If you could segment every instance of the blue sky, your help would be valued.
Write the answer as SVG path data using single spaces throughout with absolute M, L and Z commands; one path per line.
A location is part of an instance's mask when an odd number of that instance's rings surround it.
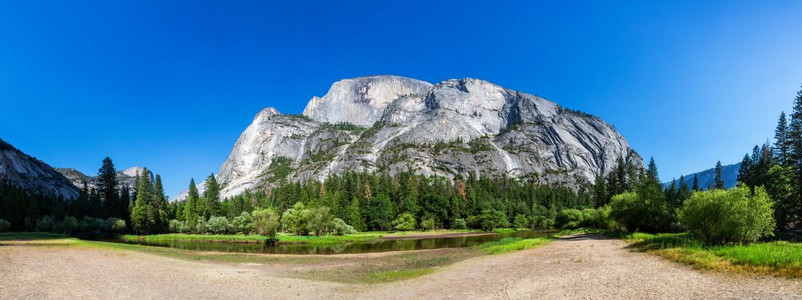
M 598 115 L 617 127 L 641 155 L 655 157 L 663 180 L 714 166 L 715 162 L 736 163 L 754 145 L 772 136 L 778 113 L 789 110 L 802 81 L 802 1 L 557 1 L 547 2 L 525 1 L 320 1 L 211 1 L 1 1 L 0 6 L 0 138 L 56 167 L 73 167 L 90 174 L 96 173 L 104 156 L 111 156 L 119 168 L 142 165 L 161 173 L 170 196 L 184 189 L 193 176 L 197 181 L 218 170 L 240 134 L 259 110 L 270 105 L 285 113 L 300 113 L 310 97 L 324 95 L 332 81 L 371 74 L 393 74 L 435 82 L 451 78 L 474 77 L 548 98 L 564 106 Z

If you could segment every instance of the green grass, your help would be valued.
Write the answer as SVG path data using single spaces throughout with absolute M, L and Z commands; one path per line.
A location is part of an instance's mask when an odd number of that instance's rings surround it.
M 654 253 L 678 262 L 684 263 L 700 269 L 763 274 L 798 278 L 802 277 L 802 244 L 783 241 L 763 242 L 746 245 L 735 245 L 709 246 L 695 239 L 687 233 L 669 233 L 657 234 L 636 233 L 632 234 L 616 234 L 631 243 L 631 247 Z
M 512 252 L 522 250 L 547 244 L 554 239 L 550 238 L 531 238 L 527 239 L 521 238 L 504 238 L 498 241 L 485 243 L 478 246 L 482 251 L 488 254 L 499 254 Z

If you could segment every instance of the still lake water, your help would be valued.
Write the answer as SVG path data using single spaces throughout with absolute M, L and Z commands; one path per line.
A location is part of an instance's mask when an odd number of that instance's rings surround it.
M 510 237 L 530 238 L 541 237 L 546 237 L 554 233 L 550 231 L 518 231 L 514 232 L 489 234 L 485 235 L 454 237 L 418 238 L 372 241 L 374 242 L 360 242 L 323 245 L 293 244 L 266 245 L 262 244 L 223 243 L 168 241 L 153 243 L 140 242 L 134 243 L 142 245 L 166 247 L 197 251 L 231 252 L 246 253 L 289 254 L 343 254 L 400 251 L 469 247 Z

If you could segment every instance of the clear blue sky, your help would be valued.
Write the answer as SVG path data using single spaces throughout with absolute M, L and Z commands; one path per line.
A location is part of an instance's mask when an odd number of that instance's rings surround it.
M 285 113 L 300 113 L 310 97 L 325 94 L 330 84 L 338 79 L 375 74 L 394 74 L 435 82 L 450 78 L 474 77 L 548 98 L 564 106 L 596 114 L 616 126 L 643 157 L 655 156 L 663 180 L 714 166 L 715 162 L 735 163 L 754 145 L 772 136 L 778 113 L 789 108 L 802 80 L 802 2 L 796 1 L 555 1 L 538 3 L 533 1 L 367 1 L 363 2 L 261 1 L 1 1 L 0 6 L 0 138 L 56 167 L 73 167 L 90 174 L 96 173 L 103 157 L 110 156 L 119 168 L 142 165 L 161 173 L 170 196 L 187 187 L 190 178 L 201 179 L 219 169 L 240 134 L 260 109 L 271 105 Z

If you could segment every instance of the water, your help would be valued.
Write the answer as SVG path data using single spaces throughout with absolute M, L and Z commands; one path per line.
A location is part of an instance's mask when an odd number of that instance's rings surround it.
M 200 251 L 283 254 L 342 254 L 416 250 L 469 247 L 488 242 L 497 241 L 503 238 L 512 237 L 531 238 L 549 236 L 553 232 L 543 231 L 519 231 L 515 232 L 473 236 L 451 237 L 419 238 L 395 240 L 380 240 L 372 242 L 359 242 L 324 245 L 292 244 L 269 245 L 259 244 L 223 243 L 169 241 L 152 243 L 139 242 L 135 244 L 175 248 L 187 250 Z

